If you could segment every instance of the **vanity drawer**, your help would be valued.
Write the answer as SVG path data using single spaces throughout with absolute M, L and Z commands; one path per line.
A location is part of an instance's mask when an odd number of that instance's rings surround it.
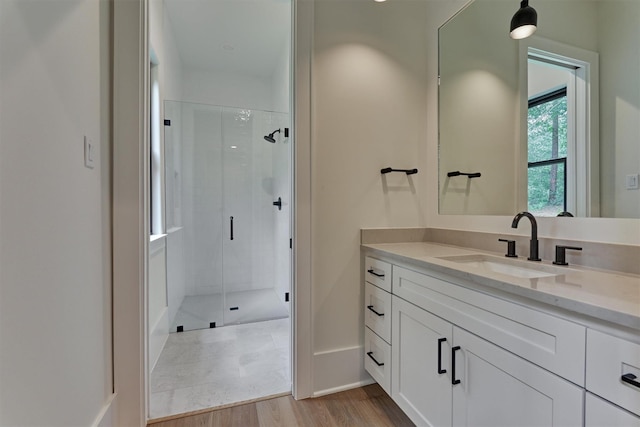
M 365 327 L 364 363 L 365 369 L 382 388 L 391 396 L 391 346 L 374 333 L 369 328 Z
M 369 283 L 365 283 L 365 296 L 364 307 L 365 325 L 387 342 L 391 343 L 391 294 Z
M 600 398 L 595 396 L 590 393 L 586 393 L 585 406 L 585 427 L 640 427 L 640 418 Z
M 387 292 L 391 292 L 391 279 L 392 269 L 390 263 L 378 260 L 367 256 L 365 259 L 365 266 L 364 273 L 365 281 L 377 286 L 382 289 L 386 290 Z
M 587 350 L 586 387 L 589 391 L 635 414 L 640 416 L 640 345 L 595 330 L 587 329 Z M 637 386 L 623 381 L 622 377 L 630 375 L 637 378 L 630 378 L 638 384 Z
M 393 266 L 393 294 L 398 296 L 430 312 L 511 352 L 579 385 L 584 386 L 585 356 L 585 327 L 581 325 L 541 312 L 513 302 L 501 299 L 425 274 L 400 267 Z

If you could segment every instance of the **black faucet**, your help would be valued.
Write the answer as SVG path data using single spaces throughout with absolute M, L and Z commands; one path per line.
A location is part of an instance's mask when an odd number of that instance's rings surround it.
M 525 211 L 517 214 L 513 219 L 511 227 L 513 228 L 517 228 L 519 222 L 522 217 L 526 217 L 530 220 L 531 224 L 531 228 L 530 251 L 528 260 L 533 261 L 542 261 L 539 257 L 539 249 L 537 235 L 537 223 L 535 217 L 530 213 Z

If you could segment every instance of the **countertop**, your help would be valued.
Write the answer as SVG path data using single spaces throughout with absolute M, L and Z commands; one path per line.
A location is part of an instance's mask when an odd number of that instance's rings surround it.
M 640 276 L 612 271 L 591 269 L 582 266 L 570 265 L 566 267 L 556 266 L 549 261 L 536 262 L 528 261 L 523 256 L 515 260 L 504 261 L 501 254 L 434 243 L 420 242 L 410 243 L 386 243 L 361 245 L 367 254 L 445 274 L 518 296 L 634 329 L 640 330 Z M 440 257 L 475 255 L 495 256 L 499 262 L 507 262 L 527 268 L 534 264 L 555 274 L 546 277 L 528 278 L 516 277 L 483 269 L 473 265 L 444 259 Z

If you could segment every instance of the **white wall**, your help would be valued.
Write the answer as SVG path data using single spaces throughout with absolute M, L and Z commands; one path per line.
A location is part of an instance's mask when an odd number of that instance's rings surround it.
M 440 116 L 439 128 L 441 145 L 439 150 L 440 213 L 490 214 L 507 214 L 516 210 L 517 185 L 515 161 L 518 136 L 520 128 L 517 124 L 519 116 L 518 105 L 519 88 L 518 73 L 514 72 L 518 63 L 518 44 L 505 35 L 504 28 L 492 24 L 493 20 L 508 23 L 514 11 L 503 2 L 477 0 L 440 30 L 440 109 L 445 113 Z M 465 176 L 447 177 L 447 173 L 452 171 L 471 173 L 480 172 L 482 177 L 470 179 Z
M 184 69 L 183 86 L 184 90 L 182 100 L 186 102 L 262 110 L 272 111 L 272 96 L 271 79 L 267 77 L 262 77 L 239 74 L 221 73 L 200 70 Z
M 601 199 L 601 215 L 605 217 L 630 218 L 640 218 L 640 190 L 626 190 L 625 185 L 625 175 L 640 173 L 640 56 L 638 45 L 640 38 L 640 1 L 604 2 L 598 10 L 598 22 L 602 24 L 597 31 L 599 35 L 600 69 L 600 97 L 601 127 L 600 131 Z M 635 56 L 626 54 L 624 52 L 635 52 Z
M 291 71 L 291 32 L 288 32 L 289 36 L 282 46 L 276 68 L 273 73 L 271 81 L 272 101 L 271 111 L 289 113 L 291 100 L 290 97 L 291 93 L 290 89 Z
M 174 100 L 182 99 L 183 93 L 183 65 L 180 53 L 177 47 L 175 37 L 175 32 L 169 17 L 167 13 L 162 13 L 162 30 L 163 60 L 161 66 L 162 73 L 161 77 L 163 86 L 163 99 Z
M 290 82 L 290 39 L 281 48 L 278 65 L 271 76 L 254 75 L 241 73 L 230 73 L 196 69 L 185 67 L 183 77 L 183 93 L 181 98 L 166 98 L 169 99 L 195 103 L 258 110 L 278 112 L 289 112 L 290 94 L 289 88 Z
M 362 288 L 360 270 L 359 235 L 362 227 L 416 226 L 425 225 L 426 193 L 424 176 L 426 163 L 425 127 L 426 105 L 425 91 L 426 75 L 425 38 L 426 2 L 409 2 L 317 1 L 315 5 L 314 40 L 312 67 L 311 203 L 312 207 L 312 292 L 315 381 L 316 393 L 362 380 L 361 357 L 351 357 L 360 353 L 363 340 Z M 419 168 L 419 174 L 409 177 L 399 172 L 381 176 L 380 169 L 389 166 L 396 168 Z M 335 375 L 321 367 L 336 366 L 345 362 L 348 368 Z
M 81 426 L 99 422 L 112 396 L 110 169 L 111 78 L 110 49 L 110 4 L 105 1 L 26 1 L 0 1 L 0 410 L 0 425 L 38 425 Z M 96 162 L 93 170 L 83 166 L 83 140 L 86 135 L 92 139 L 96 148 Z

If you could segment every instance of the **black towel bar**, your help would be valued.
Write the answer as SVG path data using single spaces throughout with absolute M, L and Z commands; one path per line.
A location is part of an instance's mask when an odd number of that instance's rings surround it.
M 419 170 L 415 168 L 413 169 L 394 169 L 390 167 L 385 168 L 381 169 L 381 174 L 386 174 L 390 172 L 403 172 L 407 174 L 408 175 L 416 174 Z
M 481 177 L 481 173 L 480 172 L 472 173 L 466 173 L 458 171 L 451 171 L 453 172 L 448 172 L 447 175 L 448 177 L 461 176 L 461 175 L 466 176 L 469 178 L 472 178 Z

